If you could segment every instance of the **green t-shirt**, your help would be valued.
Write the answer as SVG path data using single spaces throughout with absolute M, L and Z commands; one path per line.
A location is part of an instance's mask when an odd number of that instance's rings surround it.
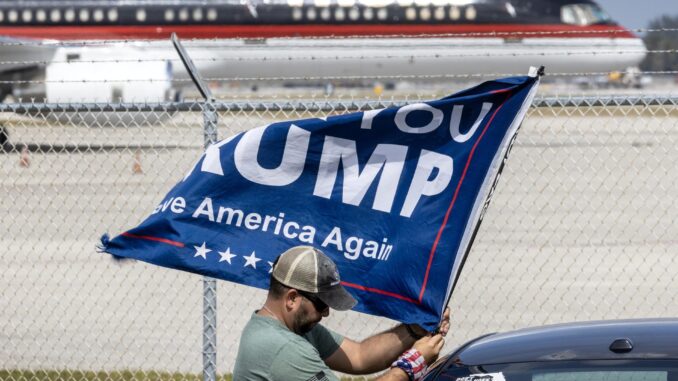
M 309 332 L 302 336 L 298 335 L 291 331 L 278 320 L 270 317 L 261 316 L 254 313 L 243 331 L 235 364 L 233 376 L 234 381 L 270 380 L 275 381 L 283 380 L 288 381 L 339 381 L 336 376 L 323 361 L 337 350 L 343 341 L 342 336 L 318 324 Z

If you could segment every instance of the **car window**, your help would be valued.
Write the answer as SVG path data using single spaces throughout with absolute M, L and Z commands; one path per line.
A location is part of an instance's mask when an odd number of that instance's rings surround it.
M 478 366 L 463 366 L 447 363 L 425 380 L 487 381 L 678 381 L 678 360 L 593 360 L 591 361 L 552 361 L 504 364 L 493 364 Z
M 668 381 L 668 371 L 654 371 L 650 370 L 648 371 L 593 371 L 589 372 L 585 371 L 579 372 L 553 372 L 537 373 L 532 376 L 532 381 Z

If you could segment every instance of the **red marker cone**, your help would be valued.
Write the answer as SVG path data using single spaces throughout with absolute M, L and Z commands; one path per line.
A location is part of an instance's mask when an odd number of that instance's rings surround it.
M 24 146 L 21 151 L 20 156 L 19 165 L 22 167 L 29 167 L 30 165 L 30 160 L 28 147 Z
M 142 166 L 141 163 L 141 158 L 140 149 L 135 151 L 133 169 L 133 173 L 138 174 L 142 174 L 143 172 Z

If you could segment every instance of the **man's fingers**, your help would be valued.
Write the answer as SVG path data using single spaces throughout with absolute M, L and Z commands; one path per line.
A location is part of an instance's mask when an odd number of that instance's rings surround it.
M 449 322 L 443 322 L 439 330 L 440 333 L 444 336 L 449 332 L 450 324 Z
M 446 307 L 443 314 L 439 327 L 438 332 L 444 336 L 448 333 L 450 325 L 450 308 Z
M 437 334 L 432 336 L 431 337 L 431 341 L 430 341 L 432 345 L 437 346 L 440 342 L 444 342 L 442 334 Z

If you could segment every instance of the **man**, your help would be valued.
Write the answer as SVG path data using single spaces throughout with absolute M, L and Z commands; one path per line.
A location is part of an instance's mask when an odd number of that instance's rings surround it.
M 391 366 L 378 380 L 417 380 L 421 378 L 427 365 L 436 359 L 444 343 L 443 337 L 449 329 L 449 312 L 446 311 L 438 334 L 430 335 L 418 326 L 400 325 L 359 342 L 345 338 L 318 324 L 322 318 L 328 316 L 330 308 L 342 311 L 351 309 L 356 303 L 355 299 L 341 286 L 338 271 L 333 261 L 319 250 L 309 246 L 296 246 L 280 255 L 273 266 L 268 296 L 262 308 L 254 313 L 243 331 L 234 370 L 234 381 L 264 380 L 333 381 L 338 379 L 330 369 L 351 374 L 368 374 L 381 371 Z

